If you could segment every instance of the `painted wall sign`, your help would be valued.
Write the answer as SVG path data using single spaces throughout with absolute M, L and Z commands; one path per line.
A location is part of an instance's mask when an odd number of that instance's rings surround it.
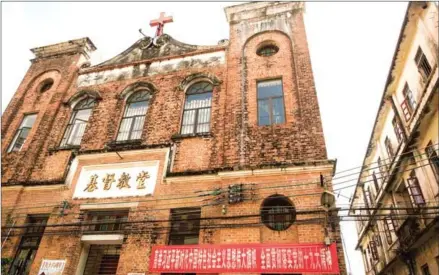
M 335 242 L 329 246 L 322 244 L 245 244 L 223 245 L 209 245 L 153 246 L 151 254 L 149 272 L 184 273 L 313 273 L 338 274 L 339 270 L 336 246 Z
M 61 275 L 63 272 L 65 266 L 66 260 L 46 260 L 44 259 L 39 270 L 38 275 Z
M 100 165 L 92 165 L 82 167 L 76 186 L 73 198 L 102 198 L 117 197 L 138 196 L 142 196 L 153 193 L 157 179 L 157 175 L 159 167 L 159 161 L 145 161 L 141 162 L 135 162 L 119 163 Z

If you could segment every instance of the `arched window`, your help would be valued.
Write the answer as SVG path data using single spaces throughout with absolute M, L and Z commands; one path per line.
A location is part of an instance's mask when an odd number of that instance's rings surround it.
M 75 146 L 80 145 L 87 123 L 92 112 L 93 107 L 95 106 L 96 102 L 94 98 L 85 98 L 76 104 L 74 108 L 73 107 L 73 112 L 61 143 L 61 146 Z
M 135 140 L 141 138 L 141 136 L 145 120 L 146 115 L 149 105 L 150 95 L 148 91 L 138 91 L 131 95 L 128 99 L 123 118 L 122 119 L 117 137 L 117 141 Z
M 212 93 L 213 88 L 211 84 L 207 82 L 199 82 L 194 84 L 187 90 L 182 122 L 181 133 L 182 134 L 204 133 L 210 131 L 211 103 Z
M 261 207 L 261 219 L 264 224 L 270 229 L 278 231 L 282 231 L 287 229 L 295 222 L 296 218 L 296 212 L 295 208 L 290 200 L 286 196 L 280 195 L 272 195 L 264 200 Z

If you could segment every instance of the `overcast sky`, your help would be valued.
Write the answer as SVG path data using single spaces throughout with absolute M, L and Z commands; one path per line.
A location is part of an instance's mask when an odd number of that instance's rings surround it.
M 329 158 L 337 160 L 337 172 L 361 165 L 363 160 L 399 34 L 407 3 L 306 3 L 305 22 Z M 93 64 L 106 60 L 125 50 L 141 37 L 137 29 L 142 28 L 145 34 L 153 36 L 155 30 L 149 27 L 149 21 L 156 18 L 162 10 L 174 17 L 174 23 L 165 25 L 165 32 L 183 43 L 203 45 L 216 45 L 220 39 L 228 38 L 229 31 L 223 7 L 238 4 L 228 2 L 212 3 L 172 3 L 168 2 L 154 3 L 118 3 L 114 2 L 100 3 L 69 2 L 63 3 L 24 3 L 2 2 L 2 110 L 3 112 L 30 65 L 29 61 L 34 55 L 28 49 L 87 36 L 92 40 L 98 49 L 92 57 Z M 352 274 L 359 275 L 364 273 L 360 252 L 354 250 L 357 239 L 355 225 L 351 222 L 342 222 L 342 230 L 346 243 Z M 338 205 L 347 207 L 348 200 L 340 195 Z M 341 194 L 349 197 L 354 190 L 350 188 L 344 190 Z

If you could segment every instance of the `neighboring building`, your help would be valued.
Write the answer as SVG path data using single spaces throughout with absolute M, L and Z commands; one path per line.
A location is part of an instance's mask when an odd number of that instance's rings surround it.
M 328 161 L 303 19 L 303 3 L 258 2 L 228 7 L 225 11 L 230 27 L 230 41 L 224 39 L 214 46 L 195 46 L 182 43 L 162 33 L 162 23 L 156 38 L 144 37 L 118 56 L 92 67 L 87 59 L 95 47 L 88 37 L 33 49 L 35 58 L 2 118 L 2 260 L 10 260 L 9 274 L 56 274 L 100 274 L 211 273 L 266 273 L 346 274 L 338 221 L 321 207 L 321 197 L 325 189 L 329 190 L 336 162 Z
M 438 7 L 432 2 L 411 2 L 408 6 L 379 109 L 368 147 L 360 177 L 351 206 L 350 216 L 362 216 L 357 223 L 359 239 L 357 247 L 362 252 L 367 274 L 420 274 L 424 275 L 439 274 L 439 146 L 439 121 L 438 108 L 439 104 L 438 69 Z

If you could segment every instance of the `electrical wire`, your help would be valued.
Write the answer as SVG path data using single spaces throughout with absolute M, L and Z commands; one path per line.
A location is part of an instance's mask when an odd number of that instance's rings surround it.
M 195 198 L 200 197 L 200 195 L 196 196 L 194 196 L 176 197 L 168 198 L 164 197 L 160 198 L 160 200 L 173 200 L 180 199 Z M 226 191 L 226 190 L 218 188 L 217 189 L 201 191 L 196 191 L 196 193 L 203 192 L 212 192 L 217 191 L 220 189 L 222 191 Z M 357 179 L 353 179 L 346 181 L 332 184 L 332 185 L 336 185 L 346 183 L 348 183 Z M 15 208 L 13 207 L 15 206 L 4 206 L 3 208 L 25 209 L 29 209 L 29 207 Z M 310 182 L 302 185 L 317 184 L 321 181 L 314 181 L 316 182 Z M 375 167 L 375 169 L 381 167 L 388 167 L 387 163 L 377 167 Z M 400 155 L 403 155 L 408 154 L 418 150 L 418 149 L 407 152 L 403 154 Z M 149 199 L 144 201 L 153 201 L 153 200 L 157 201 L 159 199 L 157 199 Z M 40 208 L 51 207 L 48 205 L 44 205 L 46 206 L 40 206 Z M 300 180 L 296 180 L 298 181 L 287 181 L 290 182 L 304 182 Z M 212 194 L 202 194 L 201 196 L 209 196 Z M 371 164 L 370 162 L 369 164 L 361 166 L 359 167 L 363 167 Z M 427 153 L 422 153 L 424 154 L 417 155 L 420 156 L 424 155 Z M 59 206 L 57 205 L 50 205 L 53 207 Z M 33 208 L 37 208 L 39 206 L 33 206 Z M 437 145 L 438 144 L 434 144 L 430 146 L 433 146 Z M 357 173 L 355 174 L 360 174 L 361 172 L 361 171 Z M 58 202 L 62 204 L 62 201 Z M 275 187 L 269 187 L 272 188 L 277 188 Z M 173 195 L 167 195 L 170 196 L 175 196 Z M 113 202 L 107 202 L 110 203 L 115 203 Z M 101 204 L 106 204 L 104 203 L 98 203 Z M 429 146 L 428 146 L 424 148 L 428 148 Z M 377 162 L 373 162 L 371 163 L 375 163 Z M 298 185 L 296 184 L 296 186 L 300 186 Z M 142 201 L 138 201 L 136 202 L 140 202 Z M 422 149 L 421 147 L 419 150 Z M 334 180 L 335 178 L 331 179 Z M 351 185 L 352 186 L 347 186 L 349 187 L 353 186 Z M 424 160 L 419 160 L 422 161 Z M 124 202 L 119 202 L 122 203 Z

